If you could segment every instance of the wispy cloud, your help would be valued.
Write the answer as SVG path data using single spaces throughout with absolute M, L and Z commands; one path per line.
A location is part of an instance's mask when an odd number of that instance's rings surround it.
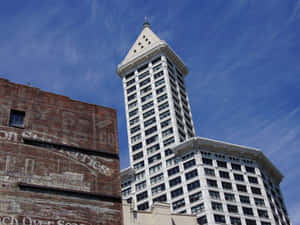
M 124 101 L 121 79 L 115 73 L 117 67 L 141 31 L 144 16 L 149 16 L 153 30 L 176 51 L 189 67 L 190 73 L 187 77 L 187 86 L 197 134 L 203 136 L 260 148 L 286 176 L 282 184 L 284 193 L 294 224 L 299 220 L 297 216 L 298 205 L 299 167 L 299 109 L 300 71 L 299 61 L 300 43 L 299 38 L 300 2 L 295 0 L 259 1 L 171 1 L 151 2 L 126 0 L 117 2 L 92 0 L 82 1 L 55 1 L 50 3 L 43 1 L 27 1 L 23 4 L 17 4 L 7 1 L 0 6 L 0 27 L 1 31 L 0 42 L 0 76 L 21 83 L 31 82 L 33 86 L 96 104 L 111 106 L 117 109 L 121 160 L 121 167 L 128 167 L 128 153 Z

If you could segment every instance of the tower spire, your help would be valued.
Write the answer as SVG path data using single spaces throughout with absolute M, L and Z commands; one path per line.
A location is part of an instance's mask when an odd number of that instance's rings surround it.
M 147 16 L 145 16 L 144 19 L 143 27 L 146 28 L 144 27 L 149 27 L 150 29 L 150 24 L 148 20 Z

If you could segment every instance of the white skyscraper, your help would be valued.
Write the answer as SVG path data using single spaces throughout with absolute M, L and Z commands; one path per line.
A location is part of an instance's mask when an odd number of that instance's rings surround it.
M 283 176 L 265 156 L 260 150 L 202 138 L 196 138 L 184 79 L 188 72 L 186 65 L 166 43 L 153 33 L 148 22 L 145 22 L 141 33 L 116 71 L 123 80 L 125 100 L 130 161 L 131 166 L 121 172 L 123 198 L 133 200 L 136 210 L 148 210 L 154 201 L 166 201 L 171 203 L 173 212 L 180 213 L 193 213 L 197 214 L 199 224 L 234 224 L 251 225 L 290 224 L 280 191 L 279 186 Z

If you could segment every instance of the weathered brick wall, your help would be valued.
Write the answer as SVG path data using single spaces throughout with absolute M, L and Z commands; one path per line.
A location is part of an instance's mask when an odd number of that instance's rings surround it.
M 53 225 L 122 224 L 121 217 L 121 202 L 117 133 L 116 110 L 72 100 L 67 97 L 45 92 L 35 88 L 12 83 L 0 78 L 0 224 L 7 225 L 23 224 L 42 225 Z M 25 111 L 24 128 L 9 127 L 10 109 Z

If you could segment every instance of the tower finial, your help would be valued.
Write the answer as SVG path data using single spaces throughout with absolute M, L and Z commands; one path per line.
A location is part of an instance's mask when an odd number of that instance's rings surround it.
M 146 27 L 150 27 L 150 24 L 148 20 L 147 16 L 145 16 L 144 19 L 145 20 L 143 25 L 144 29 Z

